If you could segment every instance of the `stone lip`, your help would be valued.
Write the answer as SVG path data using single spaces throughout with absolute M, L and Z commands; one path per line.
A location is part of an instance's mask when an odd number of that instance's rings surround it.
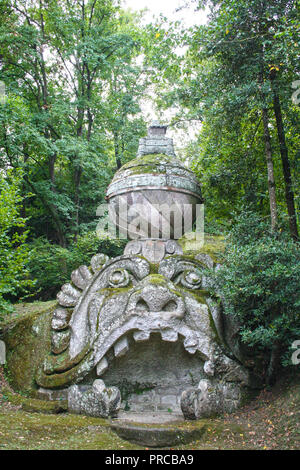
M 152 424 L 161 424 L 180 423 L 184 422 L 184 418 L 182 413 L 166 412 L 161 411 L 157 412 L 145 412 L 119 411 L 117 418 L 112 420 L 112 424 L 114 423 L 135 424 L 139 425 Z
M 197 425 L 192 427 L 172 424 L 160 426 L 156 424 L 154 425 L 132 424 L 134 423 L 129 424 L 123 423 L 116 420 L 110 422 L 110 428 L 121 438 L 142 446 L 146 446 L 150 447 L 159 448 L 165 447 L 173 445 L 178 445 L 200 439 L 205 434 L 207 427 L 207 422 L 198 422 Z
M 107 190 L 107 198 L 126 193 L 130 191 L 143 191 L 144 189 L 157 191 L 159 190 L 172 191 L 180 193 L 182 192 L 187 194 L 196 195 L 199 199 L 199 203 L 202 202 L 202 198 L 200 186 L 189 178 L 179 176 L 152 174 L 153 175 L 145 174 L 141 174 L 139 175 L 129 176 L 122 180 L 122 179 L 111 183 Z

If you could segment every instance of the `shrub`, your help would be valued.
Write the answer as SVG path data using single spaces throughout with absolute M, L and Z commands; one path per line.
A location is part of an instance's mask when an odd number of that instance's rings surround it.
M 286 234 L 272 233 L 264 222 L 252 213 L 240 217 L 230 235 L 224 257 L 224 263 L 221 267 L 213 276 L 218 290 L 224 299 L 224 309 L 226 314 L 235 316 L 239 319 L 241 340 L 248 345 L 264 351 L 268 359 L 268 367 L 266 378 L 268 383 L 274 382 L 280 361 L 284 365 L 291 364 L 291 345 L 294 340 L 300 339 L 300 317 L 299 313 L 300 301 L 300 258 L 299 245 L 291 240 Z

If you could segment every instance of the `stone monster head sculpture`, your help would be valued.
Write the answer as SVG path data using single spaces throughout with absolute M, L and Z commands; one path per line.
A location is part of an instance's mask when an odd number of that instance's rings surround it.
M 72 273 L 72 284 L 65 284 L 58 295 L 59 307 L 54 311 L 52 321 L 52 351 L 38 373 L 37 381 L 43 388 L 64 388 L 76 383 L 91 384 L 95 378 L 110 378 L 110 369 L 118 368 L 118 361 L 122 360 L 122 377 L 135 376 L 130 368 L 135 366 L 140 383 L 150 383 L 147 374 L 140 371 L 138 345 L 150 343 L 157 334 L 160 340 L 172 346 L 176 345 L 174 357 L 174 370 L 165 370 L 165 380 L 161 370 L 158 374 L 159 380 L 153 381 L 156 371 L 152 372 L 152 395 L 156 409 L 165 396 L 173 397 L 167 408 L 178 409 L 182 393 L 194 385 L 189 375 L 192 371 L 201 386 L 212 385 L 215 394 L 223 394 L 223 402 L 218 406 L 220 411 L 224 408 L 228 410 L 236 407 L 241 399 L 239 385 L 247 384 L 248 376 L 244 369 L 224 354 L 222 346 L 222 320 L 220 307 L 205 289 L 205 279 L 202 272 L 205 264 L 199 260 L 179 255 L 168 256 L 155 266 L 140 255 L 130 256 L 125 255 L 111 260 L 97 254 L 92 260 L 91 267 L 82 266 Z M 112 382 L 107 384 L 122 387 L 122 379 L 119 383 L 114 373 L 111 377 Z M 153 349 L 151 355 L 157 353 L 163 370 L 165 364 L 160 352 Z M 126 372 L 126 357 L 132 347 L 132 352 Z M 177 378 L 171 373 L 178 370 Z M 160 395 L 160 402 L 153 396 Z M 154 358 L 148 357 L 150 364 Z M 183 349 L 186 357 L 182 357 Z
M 102 407 L 98 415 L 114 415 L 120 406 L 126 406 L 135 411 L 156 410 L 182 410 L 186 418 L 209 416 L 215 413 L 232 410 L 238 407 L 242 399 L 244 387 L 250 384 L 248 373 L 237 361 L 229 357 L 224 332 L 224 321 L 219 303 L 206 290 L 207 281 L 204 274 L 205 268 L 215 266 L 211 256 L 201 254 L 190 256 L 184 255 L 178 243 L 173 240 L 150 240 L 145 239 L 128 243 L 123 256 L 111 259 L 101 253 L 92 258 L 90 267 L 81 266 L 71 274 L 71 283 L 63 286 L 57 297 L 59 305 L 53 313 L 52 322 L 52 350 L 38 371 L 36 382 L 44 389 L 65 389 L 69 386 L 70 402 L 75 401 L 74 411 L 97 415 L 92 406 L 106 387 L 110 387 L 115 400 L 112 409 L 106 402 L 106 412 Z M 158 172 L 168 178 L 173 178 L 177 170 L 179 183 L 176 179 L 172 199 L 176 198 L 176 193 L 184 194 L 184 204 L 187 196 L 195 198 L 198 192 L 186 188 L 187 170 L 171 160 L 158 163 L 151 153 L 150 163 L 152 185 Z M 130 189 L 129 201 L 133 201 L 132 190 L 135 198 L 140 200 L 148 191 L 147 201 L 155 188 L 150 188 L 147 178 L 137 179 L 137 167 L 142 164 L 138 161 L 128 168 L 134 168 L 135 187 L 131 185 L 133 174 L 125 167 Z M 160 153 L 165 143 L 171 154 L 170 140 L 158 133 L 156 140 L 150 132 L 150 137 L 142 142 L 141 151 L 151 144 L 151 152 L 157 147 Z M 114 181 L 111 197 L 119 197 Z M 156 193 L 165 190 L 161 183 Z M 149 171 L 149 161 L 142 163 Z M 168 193 L 172 191 L 167 181 Z

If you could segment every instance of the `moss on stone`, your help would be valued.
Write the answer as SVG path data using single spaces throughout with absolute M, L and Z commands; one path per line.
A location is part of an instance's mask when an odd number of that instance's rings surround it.
M 201 254 L 201 253 L 209 255 L 216 264 L 222 262 L 222 255 L 225 249 L 225 237 L 221 236 L 216 236 L 205 234 L 204 242 L 203 246 L 195 240 L 189 239 L 190 235 L 191 234 L 187 234 L 178 241 L 182 248 L 184 253 L 184 256 L 188 256 L 192 258 L 197 254 Z
M 83 360 L 73 367 L 68 370 L 59 373 L 55 373 L 50 375 L 45 374 L 41 366 L 38 369 L 36 375 L 36 382 L 44 388 L 51 389 L 60 389 L 73 384 L 77 382 L 79 374 L 79 368 L 82 372 L 85 364 L 89 368 L 88 363 L 91 356 L 90 352 Z
M 30 303 L 19 303 L 14 305 L 14 311 L 10 314 L 6 315 L 0 322 L 0 330 L 3 330 L 3 332 L 9 328 L 15 325 L 19 322 L 33 315 L 39 314 L 40 315 L 54 309 L 58 303 L 54 300 L 55 301 L 48 301 L 46 302 L 38 301 Z
M 224 432 L 230 432 L 231 436 L 238 435 L 242 435 L 243 430 L 240 426 L 233 424 L 225 424 L 218 420 L 204 419 L 196 421 L 189 421 L 158 424 L 144 424 L 146 423 L 116 421 L 112 422 L 111 427 L 120 437 L 127 439 L 140 445 L 145 445 L 151 447 L 165 447 L 182 445 L 187 443 L 201 440 L 204 443 L 208 442 L 224 435 Z
M 63 400 L 52 401 L 48 401 L 25 397 L 19 394 L 11 393 L 11 391 L 6 388 L 2 389 L 2 393 L 7 397 L 8 401 L 14 405 L 21 406 L 22 410 L 29 412 L 34 412 L 50 414 L 57 414 L 62 412 L 67 411 L 68 407 L 67 401 Z
M 192 295 L 199 303 L 207 305 L 208 292 L 204 290 L 198 290 L 192 291 L 187 289 L 190 295 Z
M 213 332 L 215 337 L 215 341 L 220 345 L 225 346 L 218 333 L 213 317 L 209 308 L 209 316 L 210 326 Z
M 51 322 L 52 314 L 57 305 L 56 302 L 45 303 L 22 304 L 22 315 L 7 322 L 2 337 L 6 344 L 7 352 L 7 361 L 5 369 L 8 380 L 14 390 L 34 396 L 39 386 L 52 389 L 63 388 L 66 384 L 70 384 L 76 379 L 79 367 L 82 367 L 82 360 L 87 359 L 88 349 L 83 350 L 76 358 L 70 359 L 67 351 L 58 355 L 48 355 L 51 350 Z M 49 375 L 45 374 L 42 366 L 46 357 L 48 362 Z M 16 309 L 21 309 L 18 305 Z
M 129 398 L 132 394 L 140 395 L 151 390 L 155 388 L 155 385 L 154 385 L 150 383 L 141 383 L 137 382 L 133 383 L 130 382 L 125 379 L 123 379 L 123 380 L 119 382 L 116 385 L 119 389 L 121 393 L 122 401 L 127 402 Z
M 124 165 L 122 167 L 121 171 L 123 170 L 130 169 L 136 167 L 142 166 L 146 166 L 148 165 L 152 167 L 156 165 L 165 165 L 174 162 L 174 158 L 170 156 L 163 154 L 148 154 L 150 155 L 146 155 L 140 156 L 130 161 Z
M 115 288 L 111 287 L 107 287 L 99 289 L 99 294 L 107 296 L 105 297 L 105 301 L 106 301 L 110 298 L 115 297 L 113 296 L 118 295 L 119 295 L 128 293 L 133 287 L 132 285 L 128 285 L 130 286 Z
M 0 413 L 0 434 L 1 436 L 0 449 L 29 450 L 95 450 L 136 449 L 136 446 L 121 439 L 109 429 L 109 422 L 103 419 L 65 413 L 55 415 L 39 413 L 30 413 L 19 410 L 12 412 Z
M 89 349 L 89 346 L 86 346 L 78 355 L 71 359 L 69 354 L 69 350 L 64 350 L 61 354 L 57 355 L 51 354 L 46 359 L 47 367 L 46 374 L 50 375 L 56 373 L 65 372 L 73 368 L 79 364 L 85 357 L 88 353 Z
M 166 285 L 166 281 L 164 277 L 156 272 L 156 273 L 151 274 L 151 284 L 160 286 L 164 286 Z
M 7 376 L 10 383 L 14 390 L 25 392 L 31 394 L 38 388 L 35 382 L 35 374 L 38 367 L 45 357 L 46 352 L 50 351 L 51 345 L 51 319 L 53 310 L 56 306 L 56 302 L 45 303 L 47 304 L 22 304 L 22 307 L 18 306 L 22 311 L 22 315 L 7 322 L 1 338 L 5 341 L 7 351 L 6 360 L 7 358 L 6 366 Z
M 133 176 L 141 174 L 162 174 L 166 173 L 167 167 L 173 167 L 173 174 L 176 175 L 176 169 L 178 169 L 180 175 L 183 171 L 190 172 L 178 159 L 164 154 L 150 154 L 148 155 L 140 156 L 122 166 L 122 167 L 116 174 L 115 178 L 120 179 L 123 173 L 129 174 Z

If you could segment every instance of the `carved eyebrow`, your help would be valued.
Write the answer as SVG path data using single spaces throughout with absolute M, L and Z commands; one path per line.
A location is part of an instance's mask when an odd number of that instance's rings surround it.
M 118 258 L 109 263 L 103 268 L 101 273 L 101 277 L 115 270 L 124 269 L 128 271 L 139 279 L 142 279 L 147 276 L 150 272 L 150 263 L 144 259 L 139 256 L 131 256 L 130 257 L 124 256 Z
M 182 272 L 186 270 L 198 271 L 200 275 L 201 271 L 201 265 L 192 261 L 184 259 L 173 258 L 169 257 L 161 261 L 158 272 L 164 276 L 169 279 L 173 279 L 177 275 Z

